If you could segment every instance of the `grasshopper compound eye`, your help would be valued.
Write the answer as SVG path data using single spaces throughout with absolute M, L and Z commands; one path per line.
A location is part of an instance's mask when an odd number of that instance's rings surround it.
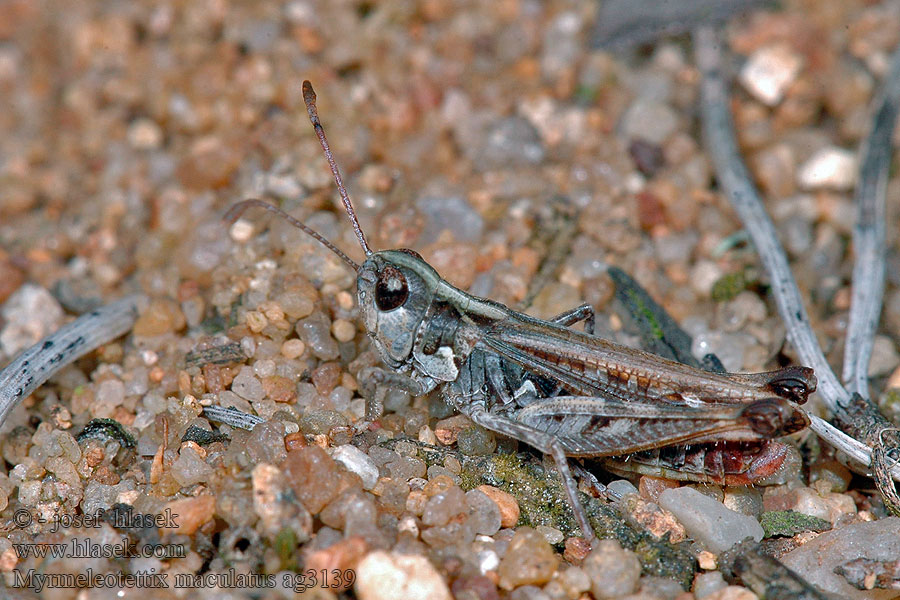
M 398 268 L 391 266 L 386 266 L 379 274 L 375 289 L 375 303 L 379 310 L 386 312 L 394 310 L 403 305 L 409 294 L 409 290 L 406 278 Z

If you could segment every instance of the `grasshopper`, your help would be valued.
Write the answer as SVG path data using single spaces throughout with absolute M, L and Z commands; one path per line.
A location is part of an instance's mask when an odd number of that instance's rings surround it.
M 805 429 L 809 418 L 793 404 L 802 404 L 817 385 L 812 369 L 796 366 L 758 374 L 718 374 L 695 368 L 593 336 L 594 310 L 585 304 L 545 322 L 493 301 L 471 295 L 449 284 L 417 252 L 407 249 L 372 251 L 362 231 L 318 117 L 313 87 L 305 80 L 302 91 L 309 116 L 333 174 L 342 202 L 366 259 L 359 265 L 323 236 L 270 204 L 254 199 L 235 204 L 224 218 L 233 222 L 250 206 L 262 207 L 281 216 L 323 244 L 357 273 L 358 305 L 368 334 L 387 368 L 373 372 L 376 385 L 402 388 L 417 396 L 439 388 L 446 402 L 481 427 L 523 442 L 553 457 L 577 522 L 586 540 L 592 544 L 597 540 L 580 500 L 566 457 L 605 457 L 633 455 L 634 463 L 672 475 L 684 471 L 688 479 L 705 479 L 731 483 L 750 483 L 771 474 L 784 461 L 784 446 L 769 440 Z M 366 422 L 379 418 L 384 406 L 377 395 L 367 400 Z M 584 333 L 569 327 L 584 320 Z

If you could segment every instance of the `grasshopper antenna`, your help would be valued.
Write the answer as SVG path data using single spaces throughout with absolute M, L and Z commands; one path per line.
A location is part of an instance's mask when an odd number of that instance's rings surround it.
M 334 253 L 349 266 L 359 272 L 359 265 L 351 259 L 342 251 L 326 238 L 297 219 L 275 206 L 258 199 L 247 199 L 233 205 L 222 219 L 232 225 L 241 215 L 246 210 L 251 207 L 260 207 L 279 216 L 294 226 L 300 229 L 318 241 Z
M 341 175 L 329 146 L 322 126 L 317 114 L 316 101 L 316 95 L 309 80 L 304 80 L 302 87 L 302 93 L 310 120 L 313 125 L 330 167 L 344 206 L 360 244 L 366 256 L 370 256 L 372 252 L 359 223 L 348 194 L 343 184 Z M 259 207 L 277 215 L 314 238 L 334 253 L 355 271 L 359 271 L 359 265 L 323 236 L 297 219 L 271 204 L 258 199 L 248 199 L 237 203 L 231 207 L 224 217 L 225 222 L 234 223 L 249 207 Z
M 362 248 L 366 256 L 370 256 L 372 252 L 367 242 L 359 223 L 347 192 L 343 184 L 341 175 L 327 141 L 324 130 L 317 114 L 316 95 L 311 83 L 305 79 L 302 84 L 302 93 L 307 109 L 310 120 L 314 128 L 332 172 L 344 206 Z

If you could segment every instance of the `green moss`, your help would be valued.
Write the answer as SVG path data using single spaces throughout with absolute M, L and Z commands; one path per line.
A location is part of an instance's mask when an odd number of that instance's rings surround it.
M 900 416 L 900 388 L 892 388 L 885 391 L 879 399 L 879 406 L 883 414 L 890 420 L 897 424 Z
M 295 532 L 289 527 L 284 527 L 278 533 L 276 537 L 273 541 L 273 546 L 281 562 L 281 570 L 291 570 L 296 568 L 295 552 L 297 547 L 298 541 Z
M 806 531 L 822 532 L 831 529 L 831 524 L 824 519 L 789 510 L 784 511 L 771 511 L 763 513 L 760 518 L 760 523 L 764 530 L 766 538 L 779 536 L 790 537 Z
M 484 458 L 470 457 L 464 461 L 461 476 L 463 489 L 468 490 L 483 484 L 487 484 L 503 490 L 515 496 L 520 506 L 520 517 L 518 525 L 536 526 L 543 525 L 559 529 L 567 535 L 578 534 L 577 527 L 555 469 L 547 470 L 533 455 L 522 453 L 496 454 Z
M 664 333 L 662 325 L 659 322 L 654 311 L 644 303 L 643 298 L 632 290 L 628 290 L 628 294 L 631 301 L 634 305 L 639 313 L 645 320 L 651 331 L 654 338 L 660 340 L 664 338 Z
M 641 562 L 643 574 L 674 579 L 686 590 L 690 589 L 697 566 L 696 561 L 688 548 L 689 543 L 672 544 L 666 535 L 661 538 L 657 538 L 645 530 L 635 528 L 627 524 L 616 508 L 599 500 L 582 496 L 588 515 L 597 535 L 602 538 L 616 539 L 622 547 L 634 551 Z
M 464 460 L 461 476 L 463 489 L 468 490 L 483 484 L 491 485 L 514 495 L 520 506 L 519 526 L 531 526 L 544 525 L 554 527 L 562 531 L 566 537 L 581 535 L 556 469 L 548 467 L 532 454 L 526 453 L 498 454 L 483 458 L 472 457 Z M 696 568 L 696 563 L 686 544 L 674 545 L 666 537 L 658 539 L 648 532 L 630 526 L 614 506 L 580 493 L 580 498 L 595 532 L 600 538 L 615 539 L 624 547 L 636 552 L 642 563 L 644 574 L 675 579 L 686 589 L 690 587 Z
M 748 281 L 744 272 L 742 271 L 735 273 L 730 273 L 723 276 L 715 282 L 712 288 L 711 295 L 714 302 L 725 302 L 731 300 L 748 287 Z
M 573 96 L 573 100 L 577 103 L 586 105 L 593 104 L 596 99 L 598 94 L 598 90 L 596 87 L 584 85 L 578 85 L 574 91 Z

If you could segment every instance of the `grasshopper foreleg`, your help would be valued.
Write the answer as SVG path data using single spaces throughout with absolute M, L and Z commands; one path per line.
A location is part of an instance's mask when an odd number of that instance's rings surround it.
M 508 418 L 490 413 L 479 405 L 471 405 L 464 411 L 472 420 L 475 424 L 490 430 L 524 442 L 546 454 L 550 455 L 554 460 L 576 520 L 583 533 L 584 537 L 593 547 L 598 540 L 588 520 L 587 514 L 577 495 L 577 485 L 570 471 L 564 449 L 557 439 L 529 426 L 519 423 Z
M 418 379 L 405 374 L 377 367 L 371 367 L 362 371 L 359 378 L 362 388 L 368 391 L 366 395 L 366 411 L 364 421 L 364 426 L 380 418 L 384 412 L 384 399 L 388 389 L 396 389 L 408 392 L 412 397 L 421 396 L 434 389 L 435 383 L 431 380 Z

